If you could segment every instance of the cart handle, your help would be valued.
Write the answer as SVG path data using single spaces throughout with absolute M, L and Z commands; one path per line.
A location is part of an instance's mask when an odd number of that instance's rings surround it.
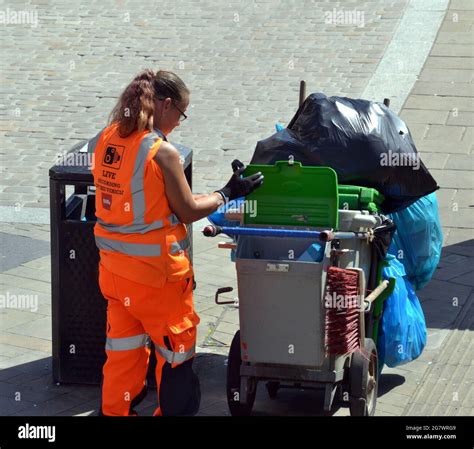
M 215 303 L 219 305 L 230 304 L 234 304 L 237 302 L 235 301 L 219 301 L 218 298 L 219 295 L 225 293 L 233 291 L 233 288 L 231 287 L 222 287 L 217 290 L 215 296 Z
M 317 239 L 323 242 L 328 242 L 337 239 L 370 239 L 373 233 L 369 232 L 335 232 L 330 230 L 320 231 L 314 231 L 295 229 L 282 229 L 262 228 L 221 226 L 207 225 L 202 231 L 205 237 L 214 237 L 221 233 L 229 235 L 269 236 L 274 237 L 285 237 L 308 238 Z

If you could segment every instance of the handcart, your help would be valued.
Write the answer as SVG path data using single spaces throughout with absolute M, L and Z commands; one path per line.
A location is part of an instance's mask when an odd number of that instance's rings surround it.
M 227 400 L 232 416 L 251 415 L 258 383 L 265 382 L 269 397 L 275 398 L 279 389 L 284 387 L 309 388 L 325 388 L 323 412 L 329 414 L 337 391 L 349 402 L 351 416 L 374 415 L 376 405 L 379 371 L 376 344 L 383 303 L 393 290 L 394 280 L 382 280 L 382 269 L 384 265 L 383 243 L 394 233 L 394 224 L 379 212 L 383 197 L 374 189 L 338 184 L 336 172 L 328 167 L 306 167 L 291 159 L 270 165 L 247 165 L 244 177 L 260 171 L 265 175 L 264 184 L 245 199 L 239 208 L 227 211 L 226 218 L 237 224 L 233 226 L 207 226 L 202 232 L 209 237 L 222 233 L 232 237 L 231 241 L 220 243 L 219 247 L 231 249 L 236 263 L 240 330 L 234 336 L 229 352 L 227 372 Z M 231 291 L 232 287 L 223 287 L 216 292 L 216 304 L 230 303 L 219 299 L 220 294 Z

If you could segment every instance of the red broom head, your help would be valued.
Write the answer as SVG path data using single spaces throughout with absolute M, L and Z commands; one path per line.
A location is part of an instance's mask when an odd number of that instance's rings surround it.
M 343 269 L 335 267 L 329 267 L 327 274 L 325 301 L 325 345 L 327 354 L 340 355 L 351 353 L 360 348 L 360 311 L 359 272 L 347 269 Z

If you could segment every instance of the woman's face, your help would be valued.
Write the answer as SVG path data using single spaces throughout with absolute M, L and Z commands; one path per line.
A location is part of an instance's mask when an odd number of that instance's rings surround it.
M 160 100 L 156 100 L 154 116 L 154 126 L 162 131 L 166 136 L 173 131 L 173 129 L 179 126 L 182 119 L 182 115 L 186 112 L 189 104 L 189 95 L 185 94 L 180 102 L 179 102 L 168 97 Z

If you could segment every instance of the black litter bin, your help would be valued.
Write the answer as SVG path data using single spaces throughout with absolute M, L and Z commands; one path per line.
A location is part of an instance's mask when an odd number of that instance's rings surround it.
M 102 368 L 105 361 L 106 300 L 102 296 L 98 284 L 98 273 L 99 253 L 95 243 L 93 231 L 96 219 L 95 214 L 95 191 L 92 174 L 90 168 L 91 155 L 87 153 L 87 141 L 74 146 L 59 165 L 53 166 L 49 171 L 50 189 L 52 288 L 52 319 L 53 381 L 59 383 L 101 384 Z M 184 159 L 184 171 L 190 187 L 192 187 L 192 150 L 174 143 Z M 149 384 L 155 384 L 154 371 L 156 361 L 153 350 L 148 375 Z M 190 243 L 190 255 L 192 261 L 192 225 L 187 225 Z

